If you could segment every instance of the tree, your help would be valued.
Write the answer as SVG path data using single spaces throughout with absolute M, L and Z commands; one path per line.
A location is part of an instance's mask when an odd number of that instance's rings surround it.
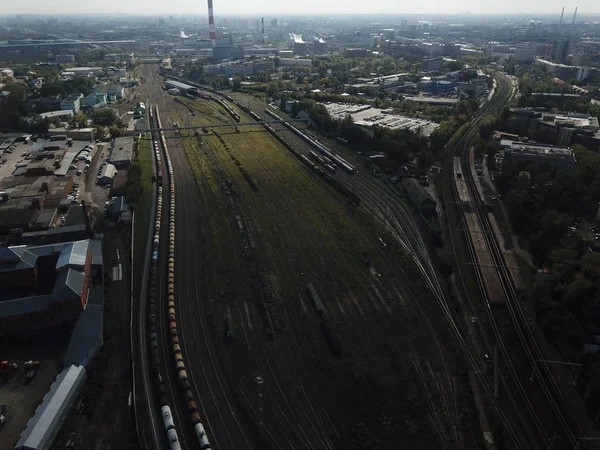
M 232 85 L 232 90 L 235 91 L 239 91 L 241 88 L 241 81 L 239 77 L 235 77 L 233 80 Z
M 423 150 L 425 151 L 420 152 L 418 158 L 418 164 L 419 168 L 424 169 L 426 169 L 430 167 L 434 160 L 434 158 L 432 152 L 428 150 Z
M 53 96 L 58 95 L 64 96 L 66 94 L 66 90 L 64 86 L 61 82 L 55 82 L 49 83 L 43 85 L 40 90 L 41 97 L 49 97 Z
M 72 117 L 69 121 L 70 125 L 74 126 L 76 128 L 83 128 L 87 126 L 87 117 L 81 112 Z
M 121 126 L 120 120 L 114 110 L 109 108 L 94 110 L 90 115 L 90 117 L 95 125 L 109 126 L 116 125 Z
M 501 148 L 500 144 L 496 141 L 489 141 L 484 145 L 484 149 L 486 156 L 487 154 L 487 161 L 488 167 L 494 168 L 495 164 L 495 157 L 497 153 L 501 150 Z
M 120 128 L 116 125 L 112 125 L 110 126 L 109 127 L 109 132 L 112 138 L 114 138 L 119 137 L 121 133 Z
M 8 83 L 4 86 L 3 90 L 10 92 L 10 95 L 14 97 L 19 102 L 24 102 L 26 99 L 26 88 L 23 84 L 19 83 Z

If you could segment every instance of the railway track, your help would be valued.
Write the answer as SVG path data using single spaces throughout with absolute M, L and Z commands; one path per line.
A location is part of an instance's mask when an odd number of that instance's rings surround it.
M 476 373 L 488 398 L 493 399 L 493 390 L 479 369 L 481 365 L 481 360 L 465 341 L 458 326 L 454 323 L 454 319 L 440 286 L 419 233 L 411 216 L 402 205 L 388 206 L 385 200 L 390 195 L 378 182 L 372 183 L 362 180 L 358 184 L 364 190 L 367 205 L 380 223 L 393 233 L 396 240 L 406 246 L 406 250 L 417 263 L 417 267 L 424 275 L 428 285 L 440 304 L 444 315 L 448 318 L 452 331 L 457 337 L 460 349 L 464 352 L 471 367 L 476 368 Z M 442 383 L 438 383 L 435 388 L 439 392 L 447 393 L 448 397 L 444 398 L 442 406 L 449 416 L 456 417 L 456 411 L 453 382 L 447 380 Z M 505 421 L 507 430 L 513 442 L 518 441 L 514 425 L 503 411 L 498 402 L 495 407 L 499 416 Z M 288 142 L 294 141 L 289 132 L 283 129 L 283 125 L 273 125 L 281 128 L 281 134 L 287 136 Z M 422 318 L 428 318 L 424 311 L 420 311 L 416 305 L 410 305 Z M 459 439 L 456 444 L 446 443 L 449 448 L 463 448 Z M 442 430 L 441 434 L 442 438 L 447 440 L 452 435 Z M 306 146 L 300 147 L 296 138 L 296 146 L 309 150 Z M 441 343 L 437 342 L 441 353 L 443 354 Z M 436 333 L 430 323 L 429 329 Z M 410 292 L 404 296 L 410 299 Z M 516 444 L 517 448 L 523 448 Z M 419 369 L 424 373 L 424 369 Z
M 583 433 L 567 402 L 547 366 L 543 364 L 539 366 L 536 360 L 544 358 L 536 342 L 520 302 L 520 297 L 517 291 L 519 280 L 515 279 L 515 272 L 507 265 L 506 256 L 496 236 L 497 228 L 488 214 L 486 205 L 481 195 L 481 190 L 473 173 L 472 152 L 472 143 L 477 132 L 477 125 L 481 118 L 502 106 L 510 93 L 507 80 L 504 76 L 499 76 L 499 93 L 486 104 L 468 131 L 456 144 L 455 150 L 461 149 L 462 172 L 465 176 L 471 203 L 484 239 L 485 247 L 481 251 L 488 251 L 492 259 L 491 267 L 484 268 L 478 265 L 476 273 L 485 294 L 489 295 L 490 289 L 485 290 L 486 282 L 483 271 L 492 271 L 501 285 L 501 294 L 505 301 L 511 326 L 508 330 L 502 325 L 505 319 L 503 311 L 494 308 L 488 299 L 487 306 L 489 320 L 495 340 L 504 358 L 504 362 L 511 377 L 511 381 L 527 411 L 535 429 L 535 435 L 529 430 L 529 441 L 532 448 L 550 447 L 557 438 L 563 438 L 562 445 L 576 446 Z M 540 408 L 539 401 L 531 400 L 531 388 L 523 385 L 526 367 L 516 367 L 512 360 L 513 355 L 504 342 L 509 333 L 516 334 L 529 369 L 537 373 L 538 387 L 552 414 L 557 426 L 548 424 L 547 411 L 542 419 L 538 412 Z M 460 199 L 461 193 L 457 190 L 456 174 L 453 172 L 455 196 L 460 206 L 463 228 L 468 229 L 465 219 L 465 208 Z M 471 242 L 472 238 L 467 237 L 470 252 L 474 259 L 478 259 L 477 251 Z
M 178 306 L 180 313 L 178 333 L 180 337 L 179 345 L 187 357 L 189 370 L 188 379 L 201 399 L 199 405 L 205 421 L 208 435 L 215 441 L 211 443 L 214 449 L 246 449 L 251 447 L 245 431 L 237 416 L 236 405 L 231 401 L 232 395 L 225 383 L 213 340 L 207 330 L 208 324 L 203 308 L 209 308 L 209 295 L 202 295 L 206 290 L 199 275 L 210 268 L 201 267 L 199 255 L 204 245 L 199 241 L 198 226 L 204 219 L 199 208 L 200 201 L 191 170 L 179 142 L 174 141 L 171 152 L 176 191 L 176 233 L 175 244 L 178 250 L 177 255 L 175 287 L 179 297 Z M 163 107 L 168 120 L 183 120 L 174 104 L 163 101 Z M 210 261 L 210 257 L 205 257 L 203 261 Z

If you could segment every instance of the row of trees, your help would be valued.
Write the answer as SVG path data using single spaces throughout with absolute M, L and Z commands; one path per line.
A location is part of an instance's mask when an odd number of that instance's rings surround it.
M 600 277 L 596 273 L 600 265 L 600 256 L 590 252 L 588 246 L 578 234 L 569 235 L 569 228 L 577 218 L 585 218 L 594 223 L 600 199 L 600 156 L 577 144 L 573 146 L 577 162 L 573 168 L 557 168 L 541 162 L 504 160 L 501 172 L 496 178 L 499 193 L 505 195 L 505 204 L 515 231 L 527 238 L 531 254 L 539 261 L 539 265 L 550 269 L 551 279 L 547 286 L 539 287 L 536 293 L 539 318 L 548 337 L 555 341 L 568 343 L 572 348 L 580 348 L 583 343 L 582 337 L 600 323 L 595 315 L 600 297 Z M 591 261 L 597 265 L 594 270 L 590 265 Z
M 566 358 L 583 364 L 581 390 L 588 409 L 595 414 L 600 406 L 600 354 L 582 352 L 585 343 L 596 343 L 595 336 L 600 335 L 600 252 L 594 241 L 585 241 L 579 233 L 574 233 L 569 229 L 581 218 L 595 224 L 600 198 L 600 156 L 582 146 L 575 144 L 573 148 L 577 162 L 573 168 L 557 168 L 541 162 L 504 160 L 501 173 L 496 176 L 498 191 L 505 196 L 504 201 L 514 229 L 526 239 L 530 252 L 540 266 L 548 269 L 548 280 L 537 282 L 534 294 L 537 320 L 548 340 L 567 349 Z

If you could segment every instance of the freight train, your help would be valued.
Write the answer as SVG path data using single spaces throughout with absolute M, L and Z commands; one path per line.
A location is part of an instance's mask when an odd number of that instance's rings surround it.
M 355 174 L 356 170 L 354 167 L 343 158 L 337 154 L 333 153 L 319 142 L 315 139 L 302 132 L 288 122 L 283 122 L 284 125 L 295 134 L 313 147 L 324 157 L 329 159 L 350 174 Z M 277 120 L 284 120 L 274 113 L 266 109 L 266 114 Z
M 164 173 L 169 187 L 169 231 L 167 289 L 168 324 L 174 358 L 175 368 L 189 412 L 195 435 L 201 450 L 207 450 L 211 449 L 188 379 L 177 330 L 175 303 L 175 189 L 172 165 L 163 132 L 154 131 L 152 135 L 153 148 L 155 153 L 156 174 Z M 165 396 L 165 388 L 161 373 L 161 366 L 156 319 L 157 295 L 157 285 L 159 256 L 160 233 L 162 221 L 163 191 L 162 178 L 159 178 L 156 213 L 152 251 L 148 317 L 150 332 L 151 363 L 154 369 L 156 388 L 165 430 L 169 444 L 171 450 L 181 450 L 181 446 L 169 405 Z M 152 129 L 161 128 L 158 107 L 149 111 L 149 122 Z M 165 157 L 161 160 L 161 147 Z

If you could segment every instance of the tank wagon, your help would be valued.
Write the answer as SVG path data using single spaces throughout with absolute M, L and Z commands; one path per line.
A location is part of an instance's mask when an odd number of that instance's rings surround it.
M 160 257 L 159 250 L 161 227 L 163 220 L 163 204 L 168 205 L 168 219 L 169 229 L 167 263 L 167 314 L 168 331 L 170 336 L 175 368 L 182 390 L 183 396 L 186 402 L 196 438 L 202 450 L 207 450 L 211 449 L 190 385 L 178 336 L 176 316 L 175 289 L 175 189 L 172 164 L 164 135 L 161 131 L 154 131 L 152 135 L 152 142 L 155 155 L 156 174 L 164 174 L 164 186 L 162 182 L 162 177 L 157 179 L 157 201 L 151 260 L 151 272 L 148 301 L 149 344 L 157 394 L 166 435 L 171 450 L 178 450 L 182 448 L 175 426 L 175 422 L 165 396 L 165 388 L 161 371 L 161 363 L 159 349 L 156 315 L 159 304 L 158 296 L 163 294 L 157 292 L 157 280 L 159 271 Z M 162 128 L 157 106 L 149 111 L 149 118 L 151 129 Z

